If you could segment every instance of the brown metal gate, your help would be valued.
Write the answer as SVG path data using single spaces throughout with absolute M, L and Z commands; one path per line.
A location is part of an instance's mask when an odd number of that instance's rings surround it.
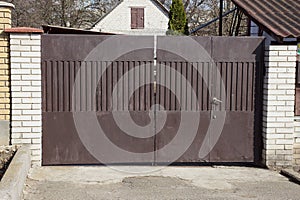
M 263 38 L 234 38 L 212 37 L 150 37 L 110 36 L 44 35 L 42 39 L 43 112 L 43 165 L 72 164 L 164 163 L 181 162 L 254 162 L 255 152 L 260 150 L 258 137 L 260 116 L 255 116 L 260 112 L 261 79 L 263 64 Z M 94 117 L 105 134 L 100 137 L 93 124 Z M 128 116 L 135 124 L 128 121 Z M 121 51 L 128 48 L 132 51 Z

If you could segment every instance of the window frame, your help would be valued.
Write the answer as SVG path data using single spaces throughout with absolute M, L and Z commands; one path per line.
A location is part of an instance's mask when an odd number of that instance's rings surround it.
M 143 7 L 130 7 L 131 24 L 131 29 L 145 29 L 145 8 Z M 136 15 L 135 17 L 134 19 L 134 15 Z

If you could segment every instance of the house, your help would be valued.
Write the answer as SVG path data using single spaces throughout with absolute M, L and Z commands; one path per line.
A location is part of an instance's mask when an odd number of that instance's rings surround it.
M 288 0 L 284 1 L 270 0 L 265 1 L 257 0 L 250 1 L 242 0 L 232 0 L 238 7 L 242 11 L 251 19 L 250 34 L 252 36 L 265 36 L 270 43 L 276 41 L 280 43 L 289 42 L 296 42 L 300 37 L 300 31 L 299 14 L 298 9 L 300 9 L 300 4 L 299 0 Z
M 165 35 L 168 28 L 168 23 L 169 19 L 168 15 L 169 13 L 167 9 L 157 0 L 120 0 L 114 8 L 101 18 L 92 26 L 91 30 L 96 31 L 112 33 L 118 34 L 141 35 Z

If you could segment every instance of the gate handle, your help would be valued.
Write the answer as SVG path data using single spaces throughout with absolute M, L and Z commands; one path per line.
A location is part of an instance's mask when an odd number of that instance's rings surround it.
M 214 104 L 222 103 L 222 101 L 215 97 L 214 97 L 212 101 L 213 105 Z

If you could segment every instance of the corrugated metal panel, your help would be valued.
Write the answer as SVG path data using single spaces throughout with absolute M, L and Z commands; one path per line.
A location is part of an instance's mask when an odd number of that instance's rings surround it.
M 200 62 L 196 63 L 178 62 L 159 62 L 157 73 L 157 78 L 162 85 L 167 85 L 167 81 L 169 81 L 171 85 L 175 85 L 176 90 L 175 94 L 170 90 L 162 86 L 157 86 L 156 102 L 163 106 L 164 110 L 171 111 L 206 111 L 211 110 L 211 100 L 208 86 L 204 81 L 203 76 L 207 81 L 212 78 L 209 72 L 212 68 L 209 64 Z M 250 112 L 254 111 L 254 84 L 255 68 L 258 64 L 254 62 L 219 62 L 215 64 L 218 67 L 214 70 L 219 70 L 226 92 L 226 102 L 222 103 L 219 109 L 223 108 L 228 111 L 246 111 Z M 221 85 L 221 80 L 216 79 L 214 85 L 216 89 L 215 95 L 219 99 L 225 99 L 224 94 L 222 94 Z M 192 94 L 193 91 L 189 91 L 185 84 L 186 80 L 190 83 L 197 97 L 198 102 L 194 102 L 189 98 Z M 180 77 L 176 77 L 176 74 L 172 74 L 166 65 L 178 71 L 184 76 Z M 179 102 L 185 102 L 180 105 L 177 98 L 181 98 Z M 181 94 L 183 90 L 186 94 Z
M 76 106 L 76 111 L 112 111 L 112 93 L 115 86 L 118 97 L 116 101 L 117 105 L 114 109 L 118 111 L 123 111 L 127 110 L 132 111 L 146 111 L 150 109 L 153 103 L 154 89 L 152 85 L 144 85 L 145 80 L 153 80 L 153 63 L 148 61 L 118 61 L 112 62 L 104 61 L 91 61 L 87 62 L 79 61 L 43 61 L 44 95 L 44 101 L 43 112 L 72 112 L 72 99 L 73 95 L 79 97 L 74 100 L 80 102 L 74 102 Z M 129 107 L 126 109 L 123 99 L 128 98 L 129 92 L 136 85 L 143 85 L 138 89 L 135 92 L 129 102 Z M 81 78 L 77 81 L 79 90 L 73 88 L 76 75 Z M 133 73 L 129 75 L 128 80 L 123 78 L 123 74 L 127 73 L 129 70 L 133 70 Z M 92 94 L 97 88 L 96 102 L 93 101 Z M 104 67 L 107 68 L 102 77 L 98 77 L 102 74 L 99 73 Z M 139 68 L 140 64 L 146 66 L 145 68 Z M 117 85 L 118 80 L 122 82 Z M 125 83 L 125 81 L 130 81 L 129 83 Z M 126 84 L 129 87 L 125 88 Z M 95 82 L 99 80 L 99 83 Z
M 300 37 L 300 0 L 240 0 L 234 0 L 232 1 L 246 13 L 249 16 L 266 28 L 277 36 L 284 38 L 292 37 L 296 38 Z

